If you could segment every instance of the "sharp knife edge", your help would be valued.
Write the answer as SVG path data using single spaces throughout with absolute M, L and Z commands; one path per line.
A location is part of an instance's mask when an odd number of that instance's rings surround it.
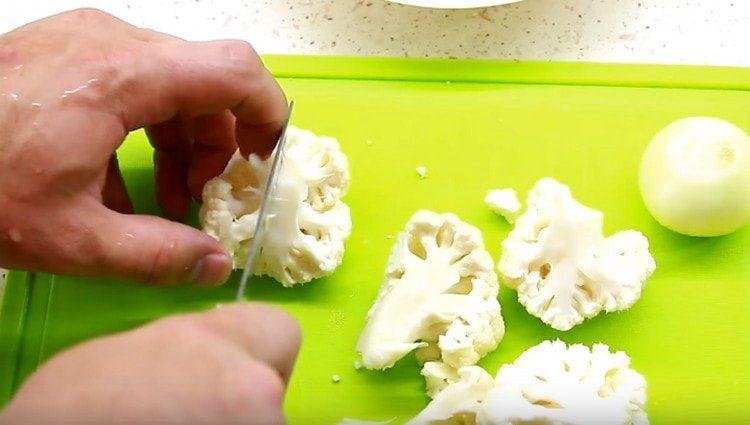
M 253 239 L 249 248 L 246 262 L 241 277 L 236 299 L 238 302 L 243 301 L 248 279 L 251 275 L 255 259 L 260 249 L 260 246 L 265 235 L 267 208 L 274 190 L 277 176 L 282 165 L 287 131 L 293 110 L 294 102 L 292 101 L 289 106 L 289 109 L 286 121 L 280 134 L 270 172 L 267 180 L 263 199 L 260 206 Z

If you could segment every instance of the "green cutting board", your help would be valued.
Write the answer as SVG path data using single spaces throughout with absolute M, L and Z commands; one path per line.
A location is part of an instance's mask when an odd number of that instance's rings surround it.
M 637 172 L 640 155 L 653 134 L 670 122 L 686 116 L 707 115 L 722 117 L 750 132 L 750 69 L 660 66 L 361 58 L 282 57 L 265 57 L 290 98 L 298 103 L 293 123 L 339 139 L 351 162 L 352 184 L 346 199 L 352 210 L 354 228 L 343 265 L 333 276 L 288 290 L 268 279 L 252 279 L 247 298 L 273 303 L 287 309 L 301 321 L 304 343 L 291 384 L 286 410 L 291 424 L 331 424 L 343 417 L 406 420 L 428 403 L 416 360 L 410 355 L 387 372 L 355 371 L 355 343 L 366 313 L 377 292 L 394 236 L 417 209 L 450 211 L 482 229 L 488 249 L 496 259 L 510 226 L 483 206 L 483 195 L 491 188 L 514 187 L 524 194 L 539 178 L 550 175 L 569 185 L 582 202 L 605 212 L 607 233 L 632 227 L 647 234 L 659 266 L 636 306 L 624 313 L 601 315 L 567 332 L 556 332 L 525 312 L 512 291 L 503 288 L 500 297 L 508 331 L 498 349 L 480 362 L 491 372 L 542 340 L 558 338 L 571 343 L 607 343 L 615 350 L 625 350 L 648 381 L 648 410 L 654 424 L 691 423 L 749 423 L 750 419 L 750 235 L 748 228 L 726 237 L 707 239 L 683 237 L 660 227 L 645 210 L 638 193 Z M 0 325 L 0 395 L 6 400 L 29 373 L 54 352 L 84 339 L 129 328 L 174 312 L 204 309 L 232 299 L 239 275 L 219 289 L 145 287 L 126 282 L 11 272 Z M 142 132 L 132 134 L 120 150 L 120 163 L 139 212 L 158 213 L 153 193 L 151 153 Z M 414 171 L 418 165 L 426 165 L 429 177 L 420 180 Z M 339 384 L 331 381 L 333 374 L 341 375 Z

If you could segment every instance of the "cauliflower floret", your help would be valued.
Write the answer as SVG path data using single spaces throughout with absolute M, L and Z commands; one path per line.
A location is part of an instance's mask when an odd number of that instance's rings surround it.
M 544 178 L 537 183 L 528 195 L 528 210 L 518 218 L 515 227 L 503 242 L 504 251 L 498 267 L 508 286 L 517 291 L 519 301 L 530 313 L 556 329 L 565 331 L 603 311 L 610 312 L 628 309 L 639 299 L 644 283 L 656 268 L 646 236 L 634 230 L 623 231 L 605 239 L 603 235 L 603 214 L 581 204 L 574 199 L 568 187 L 550 178 Z
M 273 194 L 268 206 L 267 225 L 272 230 L 266 233 L 254 265 L 253 274 L 270 276 L 287 286 L 307 282 L 313 279 L 331 274 L 342 262 L 345 241 L 351 233 L 350 209 L 340 198 L 347 192 L 349 180 L 348 161 L 334 138 L 319 137 L 309 131 L 290 126 L 287 131 L 284 162 L 279 172 Z M 243 267 L 247 258 L 247 252 L 255 232 L 258 212 L 273 158 L 264 160 L 253 154 L 246 161 L 238 151 L 231 159 L 223 174 L 209 181 L 204 188 L 200 218 L 204 231 L 224 244 L 233 257 L 235 267 Z
M 449 424 L 475 424 L 474 419 L 481 407 L 484 399 L 489 391 L 493 388 L 494 380 L 485 370 L 478 366 L 465 366 L 458 370 L 455 380 L 451 380 L 443 390 L 436 394 L 432 402 L 417 416 L 409 421 L 406 425 Z
M 606 345 L 597 344 L 591 349 L 579 344 L 568 347 L 561 341 L 545 341 L 520 355 L 514 363 L 503 365 L 494 380 L 482 369 L 476 366 L 460 368 L 458 377 L 449 377 L 446 385 L 420 414 L 409 422 L 410 425 L 435 424 L 519 425 L 526 424 L 551 425 L 647 425 L 648 418 L 644 408 L 646 401 L 646 380 L 638 373 L 629 367 L 630 359 L 624 352 L 611 353 Z
M 522 207 L 515 190 L 510 188 L 505 189 L 493 189 L 488 192 L 484 199 L 485 204 L 495 213 L 502 216 L 510 223 L 514 223 Z
M 420 374 L 425 378 L 426 384 L 426 390 L 429 397 L 434 398 L 440 392 L 453 382 L 460 380 L 458 370 L 444 363 L 437 361 L 429 361 L 424 364 Z
M 378 297 L 368 314 L 366 325 L 358 341 L 357 349 L 362 355 L 363 365 L 370 369 L 387 369 L 412 350 L 418 349 L 417 355 L 421 362 L 439 360 L 454 368 L 476 363 L 480 357 L 496 347 L 504 334 L 504 326 L 498 300 L 498 280 L 492 269 L 492 259 L 485 249 L 480 231 L 452 214 L 439 214 L 428 211 L 417 211 L 407 223 L 405 231 L 399 235 L 388 262 L 385 279 Z
M 606 345 L 597 344 L 591 349 L 579 344 L 568 347 L 560 340 L 544 342 L 526 351 L 512 364 L 502 366 L 495 380 L 495 386 L 485 397 L 477 419 L 477 424 L 522 424 L 531 423 L 543 425 L 573 424 L 622 425 L 644 425 L 649 423 L 644 407 L 646 400 L 646 381 L 639 373 L 629 368 L 630 358 L 623 352 L 611 353 Z

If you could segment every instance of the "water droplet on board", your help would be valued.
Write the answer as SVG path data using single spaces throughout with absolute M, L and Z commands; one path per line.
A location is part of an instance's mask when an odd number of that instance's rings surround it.
M 346 320 L 346 315 L 342 311 L 338 310 L 334 310 L 329 317 L 328 328 L 329 330 L 333 330 L 340 329 L 344 324 Z

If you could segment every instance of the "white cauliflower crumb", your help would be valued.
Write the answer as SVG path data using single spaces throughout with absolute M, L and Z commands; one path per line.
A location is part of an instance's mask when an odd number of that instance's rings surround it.
M 339 383 L 341 381 L 341 377 L 337 374 L 335 374 L 331 376 L 331 381 L 334 383 Z
M 492 269 L 492 259 L 485 249 L 480 231 L 452 214 L 439 214 L 428 211 L 417 211 L 407 223 L 405 231 L 399 234 L 386 267 L 386 275 L 379 295 L 368 314 L 366 325 L 357 344 L 357 349 L 362 355 L 363 365 L 369 369 L 387 369 L 415 348 L 421 362 L 438 360 L 454 368 L 475 363 L 485 354 L 497 347 L 504 333 L 504 325 L 498 300 L 498 279 Z
M 512 364 L 503 365 L 494 380 L 482 369 L 476 366 L 462 367 L 456 377 L 450 377 L 447 384 L 418 416 L 407 423 L 410 425 L 468 423 L 479 425 L 522 425 L 527 424 L 550 425 L 645 425 L 650 422 L 645 411 L 646 395 L 646 382 L 642 375 L 630 368 L 630 358 L 623 352 L 612 353 L 606 345 L 596 344 L 591 349 L 579 344 L 568 346 L 562 341 L 545 341 L 520 355 Z
M 421 375 L 425 378 L 426 384 L 426 391 L 429 397 L 433 398 L 450 384 L 459 380 L 460 377 L 457 369 L 438 361 L 425 362 L 421 371 Z
M 359 370 L 363 367 L 362 361 L 360 359 L 353 361 L 353 365 L 354 369 Z
M 478 366 L 463 366 L 456 374 L 457 379 L 451 381 L 440 391 L 436 394 L 432 401 L 417 416 L 406 423 L 406 425 L 460 424 L 475 424 L 474 420 L 488 392 L 493 388 L 494 380 L 485 370 Z
M 309 131 L 290 126 L 287 131 L 287 140 L 284 163 L 277 180 L 273 199 L 269 201 L 268 225 L 273 231 L 267 232 L 253 270 L 255 275 L 269 275 L 286 286 L 302 283 L 330 274 L 341 264 L 344 252 L 344 243 L 351 233 L 350 209 L 341 199 L 347 190 L 349 182 L 348 162 L 335 139 L 328 137 L 319 137 Z M 235 268 L 244 266 L 255 229 L 259 206 L 273 159 L 263 160 L 252 154 L 246 161 L 238 151 L 231 159 L 223 174 L 209 181 L 204 188 L 200 218 L 204 231 L 223 243 L 234 259 Z
M 493 189 L 488 192 L 484 199 L 485 204 L 495 213 L 502 216 L 510 223 L 514 223 L 522 207 L 515 190 L 510 188 L 505 189 Z
M 623 231 L 606 238 L 603 235 L 603 214 L 581 204 L 574 199 L 568 187 L 550 178 L 544 178 L 539 181 L 529 193 L 527 210 L 518 218 L 515 227 L 503 242 L 503 252 L 498 268 L 505 279 L 507 285 L 517 291 L 519 301 L 528 312 L 558 330 L 567 331 L 587 318 L 594 317 L 602 311 L 611 312 L 627 309 L 639 299 L 644 283 L 656 268 L 646 236 L 634 230 Z
M 427 167 L 423 165 L 419 165 L 421 166 L 416 167 L 416 172 L 419 177 L 423 179 L 427 177 Z

